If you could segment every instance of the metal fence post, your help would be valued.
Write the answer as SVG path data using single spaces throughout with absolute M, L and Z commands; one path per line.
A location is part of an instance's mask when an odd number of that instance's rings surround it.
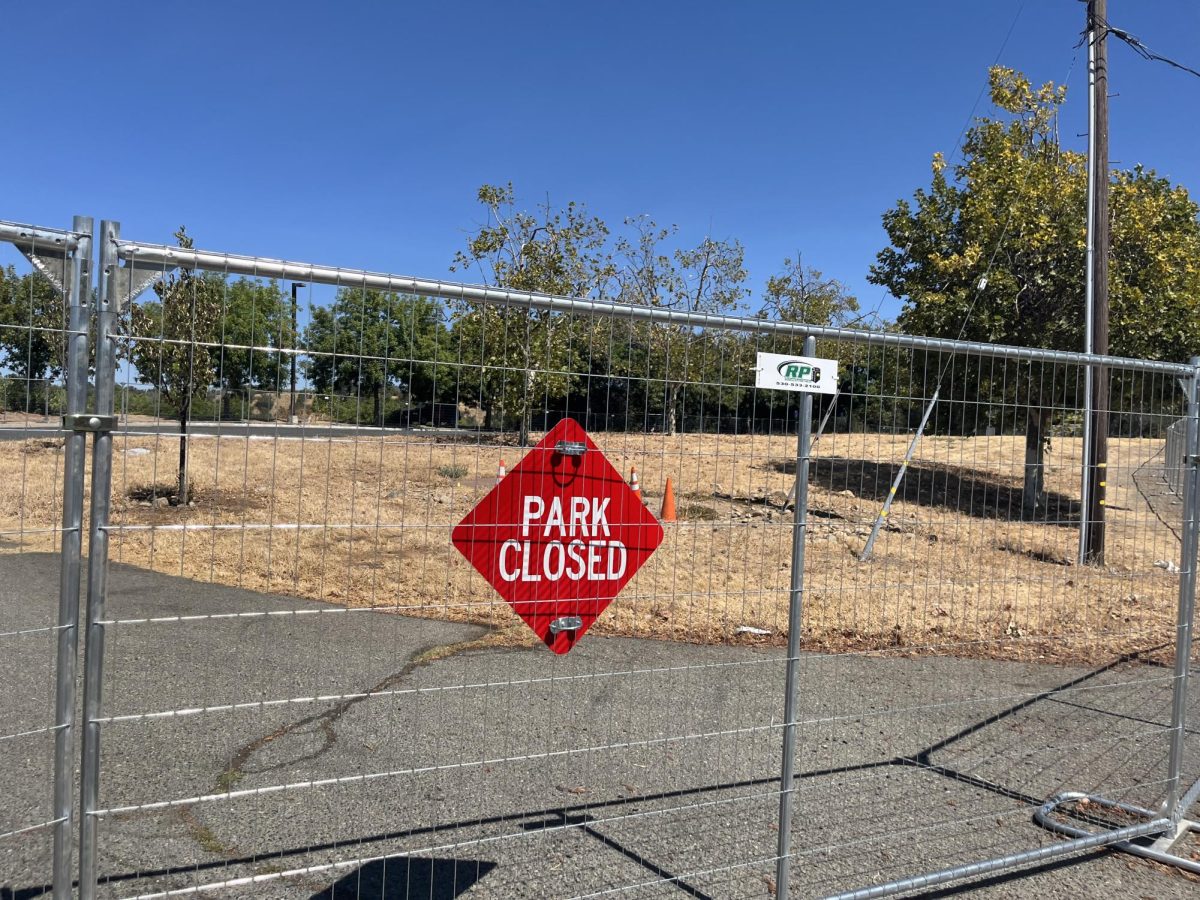
M 69 430 L 64 443 L 63 498 L 56 673 L 56 695 L 53 806 L 56 821 L 53 839 L 52 883 L 54 900 L 65 900 L 72 895 L 72 848 L 74 829 L 74 749 L 83 505 L 86 446 L 86 432 Z M 90 318 L 92 218 L 75 216 L 71 227 L 79 239 L 71 260 L 65 299 L 68 307 L 66 362 L 66 416 L 85 413 L 88 393 L 88 335 Z
M 797 683 L 802 634 L 805 545 L 807 523 L 808 489 L 811 440 L 812 394 L 804 393 L 800 397 L 796 471 L 796 500 L 794 510 L 789 602 L 783 749 L 782 757 L 776 879 L 776 900 L 787 900 L 789 887 L 791 830 L 794 805 L 794 772 L 796 747 Z M 815 337 L 809 336 L 804 341 L 802 354 L 812 356 L 815 352 Z
M 1093 396 L 1094 366 L 1089 365 L 1084 368 L 1085 379 L 1082 442 L 1082 454 L 1080 500 L 1080 514 L 1077 557 L 1077 563 L 1082 566 L 1087 563 L 1089 541 L 1088 537 L 1090 524 L 1089 513 L 1091 506 L 1091 493 L 1092 481 L 1091 474 L 1092 434 L 1094 425 L 1093 404 Z M 1091 326 L 1090 316 L 1087 326 L 1090 332 Z M 1091 352 L 1090 336 L 1087 351 Z M 1087 276 L 1091 279 L 1091 265 Z
M 94 900 L 97 881 L 97 820 L 94 814 L 99 802 L 100 748 L 100 725 L 95 720 L 100 714 L 103 677 L 104 626 L 108 553 L 108 534 L 112 465 L 111 419 L 114 405 L 116 368 L 115 326 L 119 308 L 118 260 L 115 246 L 119 235 L 119 223 L 102 221 L 99 230 L 99 289 L 97 312 L 95 417 L 100 420 L 94 441 L 87 591 L 87 633 L 85 646 L 83 714 L 84 722 L 81 770 L 80 853 L 79 900 Z
M 1184 471 L 1184 508 L 1181 546 L 1179 598 L 1177 613 L 1171 735 L 1168 777 L 1164 811 L 1176 826 L 1186 811 L 1180 801 L 1181 779 L 1184 753 L 1185 725 L 1197 575 L 1197 552 L 1200 545 L 1200 356 L 1191 359 L 1194 369 L 1188 388 L 1188 402 L 1185 446 L 1183 455 Z

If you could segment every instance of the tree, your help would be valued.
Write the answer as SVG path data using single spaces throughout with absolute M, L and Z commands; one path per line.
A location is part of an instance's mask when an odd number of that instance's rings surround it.
M 854 322 L 860 307 L 857 300 L 839 280 L 825 277 L 818 269 L 803 266 L 799 253 L 795 259 L 785 258 L 780 272 L 767 279 L 760 316 L 788 322 L 797 322 L 823 326 L 846 327 Z M 817 356 L 837 356 L 836 348 L 825 346 L 825 342 L 818 342 Z
M 456 253 L 451 271 L 481 272 L 486 283 L 507 289 L 580 297 L 600 297 L 613 272 L 605 250 L 609 230 L 601 219 L 589 216 L 583 206 L 571 202 L 561 210 L 546 202 L 531 213 L 518 209 L 512 183 L 502 186 L 482 185 L 476 195 L 489 217 L 467 241 L 466 249 Z M 461 385 L 482 405 L 488 427 L 503 426 L 507 415 L 516 418 L 521 446 L 528 443 L 534 406 L 538 397 L 565 397 L 580 377 L 568 364 L 580 323 L 562 314 L 529 308 L 518 301 L 506 307 L 463 300 L 455 306 L 456 344 L 463 349 L 464 362 L 478 366 L 478 383 Z
M 823 326 L 848 327 L 857 321 L 855 315 L 860 309 L 858 301 L 839 280 L 824 276 L 820 270 L 804 266 L 798 253 L 795 259 L 785 258 L 780 271 L 768 278 L 758 317 Z M 839 381 L 850 394 L 866 398 L 870 396 L 868 388 L 870 384 L 869 365 L 864 367 L 853 353 L 848 356 L 839 342 L 822 340 L 817 342 L 815 356 L 823 358 L 839 358 L 842 362 L 839 368 Z M 787 407 L 789 401 L 775 392 L 766 392 L 765 405 Z
M 1060 147 L 1056 120 L 1066 89 L 1049 83 L 1035 90 L 1022 74 L 1002 66 L 990 70 L 991 99 L 1001 116 L 980 119 L 965 135 L 961 163 L 949 174 L 941 154 L 934 154 L 932 184 L 883 214 L 883 224 L 892 245 L 880 251 L 868 278 L 905 302 L 897 323 L 907 332 L 1065 350 L 1082 349 L 1084 324 L 1086 156 Z M 1200 230 L 1196 205 L 1183 188 L 1141 167 L 1114 173 L 1111 183 L 1112 239 L 1109 292 L 1111 315 L 1111 353 L 1183 360 L 1200 348 Z M 1019 379 L 1000 385 L 975 382 L 979 391 L 1001 392 L 1027 407 L 1025 509 L 1030 514 L 1043 503 L 1044 458 L 1051 415 L 1048 398 L 1076 389 L 1073 370 L 1026 365 Z
M 23 407 L 28 413 L 35 405 L 33 385 L 38 381 L 48 386 L 50 379 L 59 377 L 65 365 L 65 337 L 66 315 L 62 295 L 44 275 L 34 272 L 19 276 L 11 266 L 0 270 L 0 330 L 0 349 L 5 367 L 23 383 L 22 398 Z M 48 410 L 49 399 L 48 394 L 43 398 Z
M 220 299 L 220 319 L 216 331 L 221 347 L 216 360 L 217 381 L 221 389 L 222 418 L 231 418 L 230 401 L 234 395 L 248 388 L 256 388 L 274 391 L 280 390 L 288 374 L 288 361 L 281 353 L 273 352 L 269 348 L 292 348 L 297 345 L 291 333 L 290 305 L 276 282 L 241 278 L 223 285 Z
M 843 283 L 833 278 L 827 278 L 817 269 L 803 266 L 799 254 L 795 259 L 785 258 L 780 272 L 768 278 L 761 313 L 766 317 L 773 317 L 784 321 L 797 322 L 826 326 L 844 327 L 850 323 L 860 307 L 856 298 L 850 294 Z
M 393 384 L 403 392 L 410 407 L 418 396 L 436 400 L 438 362 L 446 358 L 448 342 L 439 305 L 429 299 L 370 289 L 341 288 L 331 308 L 316 308 L 303 338 L 308 356 L 304 369 L 318 390 L 372 398 L 372 423 L 379 428 L 385 424 L 384 396 Z
M 219 275 L 198 273 L 181 267 L 177 273 L 155 283 L 154 291 L 159 300 L 135 305 L 131 311 L 129 354 L 140 381 L 155 386 L 161 397 L 178 410 L 180 435 L 176 503 L 183 505 L 190 500 L 188 469 L 188 429 L 194 397 L 215 382 L 218 355 L 213 346 L 220 338 L 219 323 L 225 284 Z M 181 248 L 192 249 L 193 242 L 183 226 L 174 234 Z
M 662 246 L 677 233 L 674 227 L 661 227 L 647 217 L 625 220 L 635 233 L 632 239 L 622 236 L 616 244 L 621 265 L 617 269 L 618 299 L 627 303 L 700 314 L 727 314 L 738 310 L 748 292 L 745 285 L 748 275 L 744 267 L 744 251 L 740 242 L 705 237 L 696 247 L 669 252 Z M 713 346 L 727 336 L 722 331 L 706 338 L 703 332 L 685 325 L 647 322 L 640 330 L 645 354 L 645 376 L 648 382 L 662 383 L 662 428 L 667 435 L 678 432 L 682 391 L 688 380 L 699 380 L 705 360 L 722 359 L 730 348 Z

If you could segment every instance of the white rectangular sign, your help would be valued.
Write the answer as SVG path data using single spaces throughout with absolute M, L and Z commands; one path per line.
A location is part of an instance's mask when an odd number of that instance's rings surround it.
M 767 353 L 759 352 L 756 361 L 756 387 L 763 388 L 825 394 L 831 395 L 837 393 L 837 360 Z

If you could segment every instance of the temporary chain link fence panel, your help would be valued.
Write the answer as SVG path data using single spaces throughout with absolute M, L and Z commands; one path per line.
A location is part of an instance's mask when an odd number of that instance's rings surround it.
M 121 307 L 117 395 L 140 396 L 114 435 L 109 555 L 114 567 L 101 621 L 104 663 L 95 723 L 101 740 L 97 801 L 84 812 L 96 824 L 91 860 L 103 897 L 239 889 L 300 896 L 382 882 L 418 897 L 453 889 L 481 896 L 581 896 L 678 886 L 715 897 L 764 890 L 776 869 L 784 657 L 769 644 L 785 634 L 793 522 L 781 507 L 796 449 L 797 401 L 775 397 L 751 410 L 754 351 L 797 352 L 804 336 L 701 330 L 588 308 L 535 310 L 518 297 L 499 303 L 398 291 L 359 273 L 308 274 L 292 308 L 291 284 L 256 278 L 230 261 L 193 267 L 159 259 L 152 292 Z M 565 657 L 550 655 L 450 543 L 451 530 L 550 427 L 566 416 L 578 420 L 624 477 L 637 468 L 645 502 L 658 514 L 670 478 L 679 516 L 656 553 L 578 647 Z M 221 399 L 253 392 L 288 395 L 295 358 L 297 404 L 266 429 Z M 161 841 L 144 840 L 150 821 L 167 825 Z M 120 244 L 122 257 L 148 258 L 141 245 Z M 200 413 L 179 433 L 183 409 Z
M 675 311 L 131 242 L 101 223 L 95 413 L 117 417 L 97 440 L 92 500 L 80 838 L 80 897 L 235 896 L 882 896 L 1176 830 L 1196 797 L 1195 691 L 1188 693 L 1198 500 L 1195 367 Z M 451 531 L 551 427 L 574 418 L 656 515 L 667 511 L 664 543 L 567 656 L 550 653 L 451 543 Z M 1078 566 L 1086 368 L 1105 366 L 1109 387 L 1104 559 Z M 758 352 L 836 359 L 838 394 L 814 396 L 754 388 Z M 1176 421 L 1185 421 L 1180 489 L 1169 489 L 1164 441 Z
M 76 674 L 86 431 L 62 427 L 87 408 L 88 314 L 90 303 L 91 220 L 78 217 L 67 231 L 0 222 L 0 387 L 0 547 L 6 558 L 0 597 L 0 773 L 4 797 L 0 811 L 0 891 L 10 886 L 38 886 L 58 898 L 71 897 L 74 830 Z
M 1160 810 L 1182 787 L 1180 672 L 1172 673 L 1181 577 L 1153 563 L 1179 557 L 1180 520 L 1162 508 L 1160 453 L 1167 426 L 1186 410 L 1176 379 L 1191 367 L 1109 360 L 1111 434 L 1104 489 L 1108 536 L 1103 564 L 1075 566 L 1085 356 L 709 317 L 122 242 L 118 253 L 156 292 L 121 308 L 120 391 L 153 405 L 123 422 L 114 442 L 110 557 L 137 568 L 106 591 L 103 695 L 88 693 L 103 742 L 92 854 L 105 894 L 146 896 L 211 890 L 370 891 L 380 884 L 485 896 L 590 896 L 661 889 L 711 897 L 889 892 L 1168 828 Z M 670 478 L 678 515 L 661 549 L 570 656 L 548 655 L 450 545 L 450 530 L 539 435 L 565 415 L 579 420 L 621 472 L 638 470 L 645 500 L 657 509 Z M 808 335 L 840 366 L 840 394 L 817 402 L 752 388 L 756 353 L 799 354 Z M 1032 814 L 1064 788 L 1113 804 L 1086 813 L 1090 830 L 1070 843 L 1031 823 Z M 298 397 L 266 432 L 223 403 L 253 390 Z M 800 458 L 811 474 L 797 511 L 785 509 Z M 860 558 L 873 521 L 896 491 L 870 560 Z M 921 421 L 926 425 L 902 481 L 893 477 Z M 143 840 L 148 821 L 171 823 L 158 841 Z M 1045 814 L 1055 822 L 1080 814 L 1064 803 Z

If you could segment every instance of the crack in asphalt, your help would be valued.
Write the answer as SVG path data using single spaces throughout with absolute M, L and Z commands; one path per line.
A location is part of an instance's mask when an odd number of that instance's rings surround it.
M 229 762 L 215 779 L 213 793 L 230 793 L 245 776 L 248 764 L 254 755 L 274 742 L 313 726 L 320 730 L 323 739 L 320 747 L 306 754 L 252 770 L 256 774 L 318 759 L 337 744 L 336 723 L 354 706 L 378 693 L 391 690 L 419 668 L 469 651 L 496 646 L 502 642 L 506 630 L 494 628 L 479 636 L 445 644 L 430 644 L 415 650 L 402 668 L 384 678 L 367 691 L 337 702 L 328 709 L 306 716 L 246 743 L 234 753 Z M 214 831 L 194 816 L 194 804 L 181 807 L 177 816 L 195 842 L 206 852 L 232 859 L 242 853 L 236 846 L 222 842 Z

